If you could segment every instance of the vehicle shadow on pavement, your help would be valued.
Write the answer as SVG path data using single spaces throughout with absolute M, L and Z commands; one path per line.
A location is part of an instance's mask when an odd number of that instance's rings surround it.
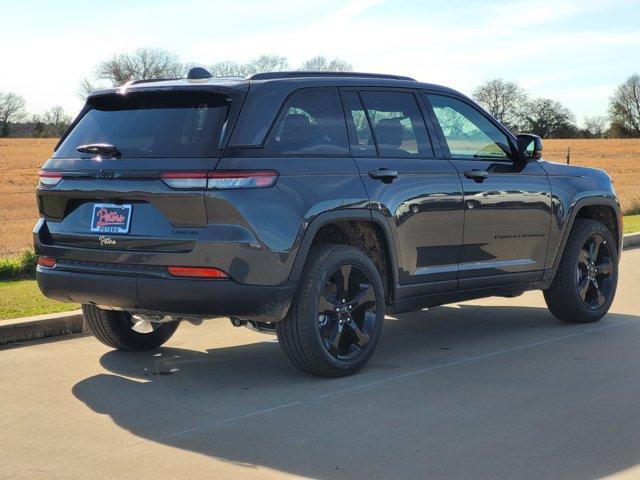
M 291 367 L 272 336 L 261 342 L 202 351 L 165 347 L 152 352 L 107 352 L 99 361 L 107 372 L 82 380 L 73 387 L 73 394 L 93 411 L 110 417 L 116 424 L 142 439 L 130 446 L 144 452 L 145 442 L 155 442 L 229 461 L 249 469 L 259 466 L 313 478 L 494 478 L 498 477 L 571 478 L 600 477 L 640 463 L 640 404 L 628 395 L 612 399 L 601 388 L 614 395 L 621 375 L 634 375 L 640 365 L 640 352 L 630 356 L 625 344 L 620 347 L 633 368 L 624 372 L 606 358 L 608 337 L 600 333 L 637 327 L 638 315 L 609 314 L 600 324 L 567 325 L 555 320 L 545 308 L 461 305 L 404 314 L 386 321 L 380 345 L 369 366 L 353 377 L 329 380 L 306 376 Z M 581 347 L 585 341 L 596 342 L 593 354 Z M 638 401 L 638 386 L 634 383 L 632 391 Z

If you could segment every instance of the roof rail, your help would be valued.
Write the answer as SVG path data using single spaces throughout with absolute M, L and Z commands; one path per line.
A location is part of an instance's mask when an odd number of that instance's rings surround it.
M 281 71 L 279 72 L 268 72 L 258 73 L 245 77 L 249 80 L 261 80 L 304 77 L 344 77 L 367 78 L 395 79 L 402 80 L 417 81 L 410 77 L 397 75 L 369 73 L 353 72 L 328 72 L 324 71 L 320 72 L 316 71 Z

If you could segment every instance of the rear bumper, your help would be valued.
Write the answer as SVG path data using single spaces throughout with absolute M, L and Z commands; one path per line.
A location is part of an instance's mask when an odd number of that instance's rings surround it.
M 39 288 L 46 297 L 61 301 L 91 304 L 122 309 L 208 316 L 232 316 L 261 321 L 277 321 L 282 319 L 288 311 L 295 291 L 295 283 L 289 283 L 282 286 L 261 286 L 240 284 L 231 280 L 150 278 L 114 275 L 103 275 L 77 272 L 61 271 L 38 267 L 36 274 Z

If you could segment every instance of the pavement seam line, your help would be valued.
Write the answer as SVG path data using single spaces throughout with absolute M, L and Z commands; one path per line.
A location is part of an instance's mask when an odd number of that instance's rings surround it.
M 561 341 L 599 331 L 638 322 L 637 320 L 627 320 L 622 322 L 591 328 L 574 333 L 551 338 L 496 351 L 464 358 L 416 370 L 374 381 L 301 399 L 297 401 L 291 402 L 273 407 L 262 409 L 210 423 L 198 425 L 182 430 L 150 438 L 131 444 L 130 447 L 140 445 L 150 441 L 157 441 L 178 436 L 195 431 L 208 428 L 272 412 L 286 408 L 300 405 L 307 402 L 324 399 L 333 396 L 363 389 L 430 372 L 493 357 L 528 349 L 555 342 Z

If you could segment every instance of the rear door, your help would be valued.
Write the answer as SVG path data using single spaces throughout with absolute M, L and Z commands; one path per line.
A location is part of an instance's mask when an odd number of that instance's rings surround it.
M 438 144 L 431 143 L 434 135 L 427 130 L 431 126 L 425 122 L 416 92 L 410 90 L 342 89 L 342 95 L 350 137 L 351 149 L 370 200 L 372 209 L 383 213 L 387 218 L 395 239 L 400 284 L 406 286 L 398 290 L 400 297 L 418 296 L 426 293 L 454 290 L 457 283 L 457 266 L 462 240 L 463 217 L 461 184 L 456 171 L 446 159 L 437 158 Z
M 541 276 L 544 267 L 551 217 L 550 208 L 551 202 L 550 185 L 545 172 L 537 161 L 522 162 L 517 158 L 515 147 L 507 134 L 492 120 L 470 102 L 454 96 L 432 93 L 425 93 L 424 98 L 426 103 L 432 107 L 432 114 L 446 154 L 458 172 L 464 191 L 464 238 L 459 269 L 460 288 L 472 288 L 496 284 L 535 280 Z
M 229 119 L 232 98 L 226 94 L 198 91 L 139 90 L 123 94 L 115 93 L 90 98 L 82 115 L 43 168 L 46 172 L 58 172 L 63 176 L 58 185 L 38 190 L 39 212 L 46 218 L 49 235 L 48 242 L 78 247 L 125 250 L 187 251 L 192 249 L 198 233 L 207 223 L 203 189 L 207 171 L 214 168 L 220 155 L 222 134 Z M 97 145 L 92 153 L 84 153 L 77 150 L 84 145 Z M 100 145 L 108 144 L 116 149 L 109 153 Z M 105 236 L 113 241 L 100 241 Z

